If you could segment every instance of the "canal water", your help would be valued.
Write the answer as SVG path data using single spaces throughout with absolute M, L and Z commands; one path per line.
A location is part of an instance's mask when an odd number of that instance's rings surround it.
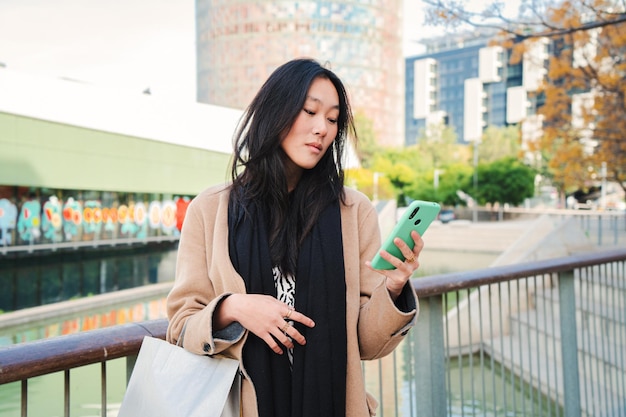
M 89 322 L 94 326 L 105 321 L 107 316 L 110 324 L 122 324 L 118 321 L 139 321 L 164 317 L 163 298 L 156 300 L 147 300 L 112 311 L 98 311 L 72 319 L 64 318 L 55 323 L 34 323 L 31 329 L 24 329 L 17 335 L 0 334 L 0 345 L 37 339 L 58 335 L 84 328 L 84 323 Z M 170 261 L 174 251 L 170 249 L 157 254 L 153 253 L 130 263 L 127 254 L 123 254 L 119 259 L 109 257 L 106 262 L 110 265 L 120 262 L 126 266 L 122 268 L 110 268 L 116 271 L 127 271 L 131 276 L 116 275 L 115 281 L 128 288 L 133 283 L 142 285 L 166 281 L 173 276 L 173 265 Z M 70 415 L 74 417 L 94 417 L 102 415 L 100 401 L 101 390 L 100 381 L 101 364 L 95 364 L 70 371 L 70 383 L 72 395 L 70 399 Z M 64 415 L 64 373 L 58 373 L 31 379 L 28 384 L 28 416 L 33 417 L 59 417 Z M 497 258 L 498 254 L 425 250 L 420 257 L 421 266 L 417 276 L 421 276 L 483 268 L 488 266 Z M 107 362 L 107 416 L 115 417 L 125 390 L 126 380 L 126 363 L 124 358 Z M 0 385 L 0 417 L 14 417 L 20 415 L 20 404 L 21 382 Z M 104 284 L 90 287 L 106 291 L 107 286 L 115 289 L 112 278 L 108 281 L 99 277 L 91 279 Z M 411 411 L 407 404 L 397 411 L 399 416 L 409 416 Z M 367 385 L 373 384 L 378 375 L 374 374 L 365 377 L 372 380 Z M 410 397 L 410 385 L 400 388 Z M 33 299 L 37 296 L 30 296 L 26 299 Z M 42 274 L 30 274 L 36 277 Z
M 128 289 L 173 279 L 173 268 L 175 257 L 176 242 L 162 242 L 138 246 L 120 244 L 112 247 L 84 248 L 80 250 L 72 250 L 11 254 L 0 256 L 0 313 L 19 310 Z

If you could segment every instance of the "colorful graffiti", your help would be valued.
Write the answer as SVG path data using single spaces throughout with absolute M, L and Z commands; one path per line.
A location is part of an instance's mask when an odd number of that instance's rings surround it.
M 44 203 L 42 219 L 42 229 L 43 237 L 53 242 L 58 242 L 62 240 L 62 236 L 61 233 L 63 224 L 62 211 L 62 207 L 60 202 L 56 196 L 52 196 Z
M 12 237 L 11 230 L 16 229 L 16 222 L 18 211 L 16 206 L 11 202 L 7 199 L 0 199 L 0 246 L 8 246 L 12 244 Z
M 187 197 L 177 197 L 172 200 L 144 202 L 131 202 L 127 204 L 114 204 L 108 207 L 97 200 L 81 201 L 70 196 L 64 202 L 52 195 L 41 205 L 40 201 L 33 199 L 23 202 L 19 208 L 7 198 L 0 199 L 0 246 L 10 246 L 20 244 L 55 243 L 69 241 L 126 238 L 135 238 L 142 239 L 155 234 L 176 235 L 181 229 L 187 207 L 191 200 Z
M 77 201 L 70 197 L 65 203 L 63 207 L 63 232 L 66 240 L 71 241 L 78 233 L 79 228 L 82 222 L 82 210 L 81 203 Z
M 39 201 L 33 200 L 23 202 L 17 221 L 17 230 L 21 239 L 26 242 L 30 242 L 31 243 L 40 237 L 40 230 L 41 220 L 40 216 L 41 212 L 41 205 Z

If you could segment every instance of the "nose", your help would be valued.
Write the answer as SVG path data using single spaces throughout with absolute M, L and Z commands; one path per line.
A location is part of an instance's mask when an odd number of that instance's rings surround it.
M 320 118 L 316 118 L 313 128 L 313 133 L 318 136 L 324 137 L 328 131 L 327 124 L 325 117 L 318 117 Z

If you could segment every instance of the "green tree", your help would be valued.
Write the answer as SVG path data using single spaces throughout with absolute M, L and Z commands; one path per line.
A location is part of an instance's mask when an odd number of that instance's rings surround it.
M 478 163 L 492 162 L 505 157 L 517 157 L 520 153 L 520 134 L 518 126 L 497 127 L 493 126 L 489 126 L 485 130 L 478 148 Z
M 438 177 L 436 181 L 434 171 L 425 172 L 419 175 L 416 181 L 406 187 L 406 196 L 412 199 L 435 201 L 446 206 L 452 206 L 460 204 L 465 204 L 458 196 L 457 191 L 463 189 L 466 184 L 470 183 L 473 173 L 473 168 L 467 164 L 461 163 L 447 165 L 446 168 L 438 171 Z
M 453 205 L 459 203 L 456 191 L 464 181 L 459 178 L 465 175 L 471 175 L 472 169 L 467 163 L 468 157 L 467 147 L 457 143 L 457 137 L 452 128 L 443 124 L 430 125 L 426 132 L 421 132 L 417 145 L 400 148 L 383 148 L 372 157 L 371 170 L 382 174 L 394 187 L 399 205 L 405 205 L 408 199 L 420 199 L 440 202 L 446 205 Z
M 478 182 L 478 188 L 475 197 L 479 204 L 494 203 L 507 203 L 516 206 L 521 204 L 527 198 L 534 196 L 534 187 L 535 171 L 531 168 L 525 165 L 515 158 L 508 157 L 493 162 L 480 164 L 477 168 Z M 467 189 L 473 188 L 468 182 Z
M 371 168 L 374 156 L 381 151 L 382 148 L 377 144 L 377 138 L 373 126 L 373 121 L 366 116 L 363 112 L 357 111 L 354 116 L 354 122 L 358 137 L 358 143 L 356 147 L 356 152 L 362 167 L 367 168 Z
M 461 146 L 457 142 L 457 136 L 453 127 L 440 123 L 431 125 L 424 131 L 420 132 L 420 137 L 418 137 L 416 147 L 418 152 L 423 156 L 425 164 L 422 168 L 428 170 L 440 169 L 447 165 L 458 161 L 463 153 L 459 151 Z
M 357 189 L 367 195 L 370 199 L 387 200 L 395 198 L 397 192 L 386 174 L 379 172 L 377 184 L 374 183 L 375 172 L 371 170 L 363 168 L 354 168 L 346 170 L 345 183 L 346 185 Z
M 405 199 L 406 187 L 413 183 L 417 178 L 421 166 L 423 166 L 423 159 L 414 146 L 401 149 L 399 148 L 388 148 L 374 158 L 374 162 L 372 168 L 373 171 L 381 173 L 385 179 L 389 180 L 394 187 L 399 205 L 404 205 Z

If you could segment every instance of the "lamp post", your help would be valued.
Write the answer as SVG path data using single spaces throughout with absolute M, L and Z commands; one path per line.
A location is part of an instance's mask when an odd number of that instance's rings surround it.
M 473 191 L 474 198 L 473 211 L 472 209 L 473 222 L 477 223 L 477 202 L 478 190 L 477 192 L 478 186 L 478 176 L 477 172 L 478 160 L 478 146 L 480 142 L 480 139 L 476 139 L 473 143 L 474 144 L 473 151 L 473 162 L 474 166 L 473 183 L 474 193 Z
M 373 175 L 373 201 L 376 202 L 378 201 L 378 191 L 379 177 L 383 175 L 385 175 L 379 172 L 374 172 Z
M 439 185 L 439 178 L 441 174 L 445 173 L 445 170 L 437 169 L 435 169 L 434 172 L 434 176 L 433 183 L 435 198 L 437 198 L 437 193 Z
M 601 193 L 600 206 L 602 210 L 606 210 L 606 190 L 607 182 L 606 184 L 607 170 L 607 164 L 606 162 L 602 162 L 601 169 Z

